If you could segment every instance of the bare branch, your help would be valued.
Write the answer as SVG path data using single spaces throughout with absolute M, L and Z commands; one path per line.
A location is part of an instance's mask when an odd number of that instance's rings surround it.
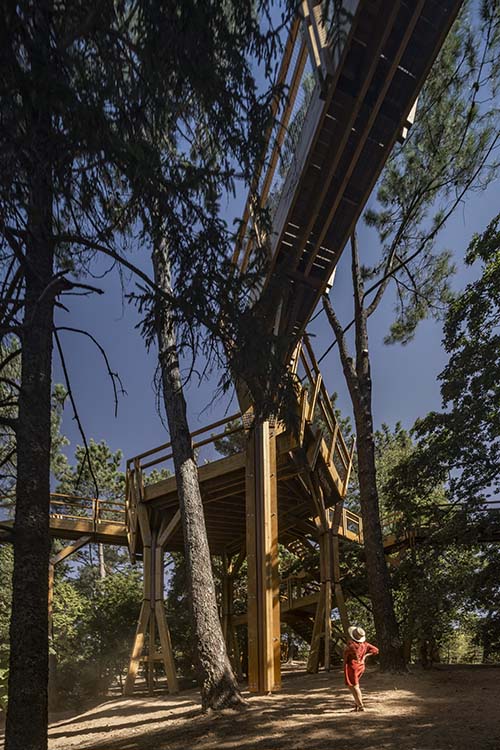
M 325 294 L 322 299 L 325 311 L 329 322 L 334 332 L 339 349 L 340 356 L 344 367 L 346 367 L 352 375 L 353 378 L 357 377 L 354 369 L 352 359 L 347 348 L 347 343 L 345 339 L 345 333 L 340 322 L 337 317 L 335 312 L 327 295 Z
M 97 480 L 94 473 L 87 440 L 78 411 L 72 390 L 68 372 L 61 343 L 56 329 L 54 331 L 54 336 L 59 355 L 64 376 L 68 395 L 73 409 L 74 418 L 77 423 L 84 446 L 85 452 L 85 456 L 94 485 L 95 493 L 95 497 L 99 498 L 99 489 Z M 77 483 L 77 488 L 79 482 L 80 476 Z
M 117 416 L 118 410 L 118 394 L 116 384 L 118 382 L 121 394 L 126 396 L 126 392 L 124 389 L 122 381 L 118 373 L 111 370 L 109 360 L 103 347 L 99 343 L 94 336 L 87 331 L 73 327 L 63 326 L 58 326 L 53 330 L 58 331 L 65 331 L 77 333 L 86 336 L 93 342 L 100 352 L 105 362 L 106 368 L 112 384 L 114 396 L 115 408 L 115 417 Z

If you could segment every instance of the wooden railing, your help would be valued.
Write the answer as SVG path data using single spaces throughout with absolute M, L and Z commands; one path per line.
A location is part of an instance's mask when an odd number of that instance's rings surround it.
M 303 571 L 299 571 L 298 573 L 289 575 L 281 579 L 280 584 L 280 600 L 288 605 L 289 609 L 293 608 L 296 604 L 307 597 L 314 596 L 320 593 L 320 583 Z
M 325 87 L 332 78 L 339 64 L 357 2 L 350 0 L 335 5 L 333 17 L 327 18 L 324 12 L 328 5 L 317 0 L 304 0 L 299 4 L 300 10 L 293 23 L 285 48 L 276 83 L 278 93 L 272 105 L 272 123 L 267 132 L 265 150 L 256 168 L 246 204 L 233 256 L 233 264 L 243 272 L 248 268 L 256 249 L 265 246 L 268 238 L 257 221 L 261 209 L 267 208 L 273 226 L 268 251 L 272 257 L 274 252 L 273 243 L 278 238 L 280 226 L 300 175 L 313 133 L 323 106 L 322 99 Z
M 127 460 L 126 467 L 126 508 L 127 526 L 130 550 L 134 550 L 137 531 L 137 507 L 144 498 L 144 487 L 147 482 L 147 476 L 144 472 L 149 469 L 166 470 L 173 475 L 173 459 L 172 442 L 167 442 L 133 457 Z M 241 416 L 239 412 L 230 416 L 201 428 L 191 433 L 192 446 L 197 454 L 198 462 L 203 461 L 202 450 L 213 445 L 217 441 L 244 430 L 243 421 L 234 427 L 228 427 L 230 423 L 241 420 Z
M 125 525 L 126 521 L 126 514 L 125 503 L 115 500 L 111 500 L 100 498 L 91 498 L 59 493 L 52 493 L 50 499 L 50 515 L 54 517 L 70 519 L 85 518 L 92 519 L 95 524 L 106 523 L 113 523 L 121 525 Z
M 91 521 L 94 527 L 94 531 L 98 531 L 100 524 L 107 524 L 125 526 L 126 522 L 126 510 L 124 502 L 99 498 L 93 498 L 61 493 L 50 493 L 50 518 L 59 521 L 65 521 L 86 520 Z M 12 499 L 4 502 L 0 501 L 0 522 L 11 521 L 13 517 L 14 505 Z
M 310 422 L 316 431 L 318 446 L 322 437 L 327 447 L 327 463 L 333 464 L 342 482 L 342 495 L 345 495 L 349 482 L 355 448 L 355 438 L 348 447 L 342 433 L 313 351 L 308 337 L 304 336 L 294 355 L 292 363 L 292 368 L 297 375 L 301 384 L 300 406 L 301 416 L 300 434 L 302 439 L 305 422 Z

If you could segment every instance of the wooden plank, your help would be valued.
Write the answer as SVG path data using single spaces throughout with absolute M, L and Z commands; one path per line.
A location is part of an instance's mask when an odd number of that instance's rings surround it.
M 344 482 L 343 493 L 344 498 L 347 492 L 351 474 L 352 468 L 355 449 L 356 441 L 355 437 L 353 437 L 352 444 L 349 456 L 349 463 L 347 469 L 346 476 Z
M 198 467 L 198 472 L 199 480 L 201 484 L 211 479 L 217 478 L 223 475 L 245 467 L 245 454 L 242 452 L 229 457 L 220 459 L 213 461 L 208 464 Z M 176 492 L 176 482 L 175 477 L 170 477 L 159 482 L 145 487 L 145 502 L 150 502 L 164 496 Z
M 332 576 L 333 574 L 335 600 L 338 608 L 342 625 L 346 639 L 348 635 L 349 619 L 342 587 L 341 582 L 340 559 L 339 538 L 338 531 L 340 524 L 340 519 L 343 512 L 343 504 L 340 502 L 335 506 L 332 521 L 332 534 L 331 539 L 332 543 L 331 558 Z
M 132 695 L 136 677 L 144 644 L 146 630 L 151 613 L 149 602 L 143 601 L 138 621 L 127 674 L 124 689 L 124 695 Z
M 190 434 L 192 438 L 223 425 L 231 421 L 241 418 L 241 412 L 238 412 L 229 416 L 194 431 Z M 140 463 L 142 459 L 161 451 L 165 450 L 171 446 L 171 442 L 167 442 L 135 456 L 127 460 L 127 465 L 135 464 L 140 466 Z
M 179 689 L 175 666 L 170 634 L 166 617 L 163 601 L 156 601 L 155 606 L 155 612 L 162 653 L 163 661 L 168 685 L 169 693 L 174 694 L 178 693 Z
M 149 654 L 147 674 L 148 676 L 148 692 L 150 696 L 153 695 L 154 689 L 154 672 L 156 647 L 155 642 L 155 633 L 156 629 L 155 624 L 155 614 L 152 610 L 149 622 L 149 629 L 148 650 Z
M 301 395 L 300 406 L 301 414 L 299 434 L 299 444 L 302 445 L 303 444 L 305 429 L 306 422 L 308 409 L 308 397 L 306 389 L 303 389 Z
M 313 443 L 312 443 L 307 452 L 307 458 L 310 470 L 314 471 L 318 457 L 320 453 L 321 445 L 323 441 L 323 436 L 321 432 L 318 432 Z
M 257 598 L 258 594 L 256 537 L 257 533 L 256 522 L 256 502 L 255 493 L 256 489 L 255 464 L 255 435 L 251 433 L 247 442 L 246 453 L 246 539 L 247 561 L 247 611 L 248 633 L 248 687 L 251 692 L 257 692 L 259 688 L 259 646 L 258 623 L 258 609 Z
M 266 506 L 267 530 L 268 537 L 266 558 L 269 562 L 267 571 L 268 605 L 270 609 L 269 614 L 271 621 L 269 627 L 270 642 L 268 647 L 270 655 L 274 662 L 272 672 L 269 676 L 270 690 L 276 690 L 281 688 L 281 637 L 279 588 L 280 584 L 278 538 L 278 504 L 276 438 L 270 430 L 267 435 L 269 455 L 268 479 L 269 485 Z
M 321 191 L 317 201 L 318 206 L 322 205 L 326 197 L 329 187 L 334 176 L 337 172 L 340 161 L 352 132 L 355 121 L 362 106 L 374 75 L 380 62 L 380 55 L 383 48 L 393 26 L 400 8 L 400 2 L 396 1 L 391 4 L 390 8 L 386 13 L 382 12 L 378 15 L 376 22 L 379 26 L 373 33 L 371 41 L 371 49 L 367 48 L 365 56 L 365 68 L 358 73 L 361 84 L 360 90 L 352 100 L 353 105 L 346 122 L 342 123 L 342 137 L 338 139 L 338 144 L 325 176 Z M 312 215 L 302 236 L 298 252 L 295 261 L 297 263 L 314 226 L 316 216 Z M 306 275 L 310 273 L 315 258 L 324 239 L 324 233 L 321 233 L 316 242 L 305 271 Z M 329 216 L 334 214 L 331 208 Z
M 316 381 L 314 385 L 314 389 L 310 406 L 309 417 L 308 416 L 309 421 L 314 422 L 314 415 L 317 401 L 321 386 L 322 382 L 322 376 L 319 371 L 316 376 Z

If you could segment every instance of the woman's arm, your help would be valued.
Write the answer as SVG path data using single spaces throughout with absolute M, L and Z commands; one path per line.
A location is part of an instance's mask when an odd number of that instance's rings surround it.
M 364 664 L 365 658 L 372 655 L 376 655 L 379 653 L 379 649 L 375 646 L 371 645 L 373 644 L 366 643 L 367 650 L 362 660 Z

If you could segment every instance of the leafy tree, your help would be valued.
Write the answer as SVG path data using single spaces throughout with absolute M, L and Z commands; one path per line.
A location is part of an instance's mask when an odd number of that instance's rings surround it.
M 227 251 L 235 236 L 220 219 L 221 191 L 231 191 L 239 174 L 248 183 L 266 131 L 273 91 L 258 94 L 251 57 L 258 58 L 268 75 L 280 35 L 260 28 L 257 10 L 267 11 L 266 3 L 199 3 L 131 4 L 126 2 L 82 3 L 27 0 L 9 7 L 1 32 L 3 89 L 10 94 L 2 100 L 0 240 L 5 271 L 2 304 L 6 305 L 5 331 L 21 340 L 22 378 L 16 422 L 19 473 L 17 485 L 11 686 L 7 738 L 7 749 L 45 745 L 47 696 L 46 580 L 48 549 L 50 379 L 53 331 L 59 356 L 64 359 L 58 328 L 54 333 L 54 306 L 62 295 L 82 286 L 88 291 L 99 291 L 70 278 L 72 272 L 86 272 L 94 253 L 103 254 L 132 271 L 157 297 L 173 311 L 181 345 L 201 343 L 200 326 L 213 333 L 207 346 L 212 353 L 223 329 L 228 340 L 237 340 L 235 325 L 218 326 L 219 319 L 242 308 L 237 296 L 249 294 L 248 279 L 235 291 Z M 151 237 L 158 262 L 169 246 L 176 291 L 157 274 L 158 284 L 124 256 L 128 240 Z M 263 391 L 260 370 L 250 379 L 254 389 Z M 213 598 L 210 585 L 201 585 L 206 597 Z M 261 352 L 260 365 L 272 370 Z M 210 571 L 204 559 L 201 571 Z M 175 428 L 170 430 L 179 447 Z M 220 313 L 221 298 L 227 306 Z M 280 390 L 280 377 L 273 381 Z
M 87 498 L 97 498 L 110 501 L 118 505 L 122 504 L 124 511 L 125 476 L 120 467 L 123 453 L 119 450 L 113 453 L 104 440 L 98 443 L 91 439 L 87 446 L 77 446 L 75 453 L 75 463 L 72 467 L 67 464 L 55 472 L 59 482 L 56 489 L 58 493 L 80 496 Z M 98 544 L 99 576 L 104 579 L 106 570 L 110 570 L 127 556 L 124 553 L 104 544 Z M 113 511 L 120 511 L 119 507 L 103 511 L 113 518 Z
M 365 212 L 365 221 L 378 233 L 378 258 L 366 267 L 362 266 L 355 232 L 351 239 L 355 353 L 352 357 L 346 334 L 351 325 L 344 327 L 326 295 L 324 308 L 334 333 L 345 378 L 352 401 L 357 438 L 359 494 L 364 526 L 368 579 L 383 668 L 404 668 L 404 658 L 392 601 L 389 577 L 383 552 L 373 426 L 371 366 L 369 349 L 368 320 L 375 312 L 391 282 L 395 284 L 398 302 L 395 321 L 386 340 L 406 343 L 411 340 L 418 322 L 429 315 L 440 315 L 450 298 L 448 280 L 452 270 L 449 253 L 435 248 L 439 232 L 468 192 L 483 188 L 496 173 L 495 150 L 499 141 L 497 102 L 495 98 L 498 81 L 498 48 L 500 41 L 498 3 L 482 3 L 477 17 L 467 5 L 450 33 L 419 97 L 416 121 L 405 144 L 393 151 L 379 182 L 376 207 Z M 370 259 L 375 255 L 371 246 Z
M 498 330 L 500 315 L 500 215 L 492 220 L 485 232 L 474 237 L 467 252 L 466 261 L 469 265 L 479 262 L 481 266 L 481 277 L 467 286 L 463 293 L 451 304 L 445 322 L 443 345 L 450 357 L 447 365 L 440 375 L 442 402 L 446 412 L 433 412 L 415 424 L 416 433 L 420 437 L 421 459 L 426 461 L 428 466 L 446 476 L 451 472 L 450 491 L 453 498 L 473 505 L 500 491 L 500 337 Z
M 99 681 L 103 692 L 116 676 L 121 676 L 129 661 L 130 645 L 133 639 L 137 621 L 137 616 L 142 598 L 142 582 L 138 572 L 130 569 L 107 576 L 98 582 L 91 604 L 91 609 L 88 621 L 88 636 L 92 642 L 93 657 L 98 666 Z
M 480 262 L 482 275 L 473 282 L 450 304 L 444 327 L 444 347 L 450 356 L 449 361 L 440 376 L 444 412 L 433 412 L 416 422 L 415 433 L 419 439 L 418 448 L 396 467 L 389 478 L 388 487 L 396 507 L 405 512 L 413 523 L 423 515 L 443 527 L 442 514 L 436 514 L 434 490 L 438 483 L 445 483 L 450 510 L 447 517 L 448 533 L 460 539 L 462 545 L 477 543 L 487 531 L 498 527 L 498 508 L 484 504 L 492 494 L 495 498 L 499 490 L 500 450 L 499 394 L 500 370 L 498 323 L 500 319 L 500 242 L 499 219 L 498 215 L 483 233 L 473 238 L 466 257 L 468 264 Z M 478 611 L 478 641 L 483 642 L 486 660 L 498 653 L 499 561 L 497 548 L 483 543 L 474 558 L 472 604 Z M 416 495 L 420 497 L 420 502 L 416 507 L 413 501 Z
M 225 437 L 220 438 L 214 442 L 214 446 L 217 452 L 223 456 L 228 457 L 245 450 L 247 445 L 248 436 L 245 430 L 241 430 Z M 225 430 L 226 432 L 237 428 L 241 426 L 241 420 L 237 419 L 229 422 L 226 426 Z
M 234 274 L 231 261 L 236 234 L 221 217 L 221 197 L 233 192 L 237 178 L 247 186 L 251 183 L 256 161 L 261 158 L 265 134 L 271 119 L 271 103 L 275 92 L 273 86 L 260 95 L 255 78 L 255 65 L 260 63 L 268 74 L 278 38 L 275 30 L 263 30 L 257 12 L 266 10 L 266 3 L 234 2 L 184 5 L 164 30 L 171 40 L 165 47 L 165 35 L 150 35 L 147 28 L 142 53 L 153 70 L 157 55 L 168 49 L 173 57 L 169 78 L 159 82 L 163 87 L 160 106 L 154 111 L 145 134 L 148 144 L 160 142 L 163 149 L 154 182 L 145 174 L 134 175 L 135 188 L 142 201 L 141 215 L 144 239 L 151 248 L 155 284 L 164 293 L 146 294 L 137 301 L 145 312 L 143 331 L 148 346 L 154 342 L 158 346 L 161 393 L 170 433 L 184 537 L 187 580 L 193 622 L 197 671 L 204 707 L 217 708 L 242 702 L 227 656 L 219 623 L 196 464 L 187 419 L 180 365 L 181 356 L 205 354 L 210 365 L 229 359 L 229 366 L 222 369 L 221 387 L 226 389 L 233 378 L 244 378 L 259 413 L 267 413 L 276 402 L 276 394 L 286 393 L 293 379 L 286 375 L 281 350 L 273 335 L 266 335 L 267 345 L 255 335 L 259 320 L 248 308 L 248 293 L 263 270 L 263 252 L 258 253 L 247 275 Z M 193 37 L 206 62 L 203 68 L 190 65 L 191 41 Z M 173 164 L 176 171 L 176 190 L 173 194 L 168 183 Z M 260 318 L 260 328 L 266 330 L 265 322 Z

